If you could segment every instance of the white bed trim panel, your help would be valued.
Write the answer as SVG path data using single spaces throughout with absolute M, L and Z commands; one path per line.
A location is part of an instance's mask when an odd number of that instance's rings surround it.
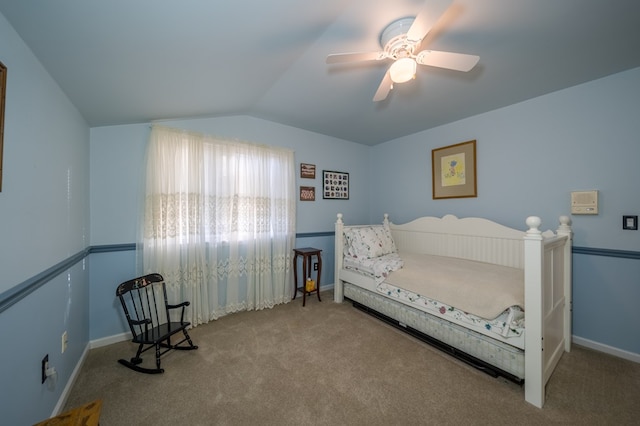
M 515 230 L 481 218 L 467 218 L 459 219 L 452 215 L 447 215 L 442 218 L 430 217 L 423 217 L 402 225 L 388 223 L 399 252 L 408 252 L 460 258 L 518 268 L 523 268 L 524 257 L 522 240 L 525 234 L 523 231 Z M 416 238 L 416 233 L 422 234 L 421 238 Z M 438 230 L 432 233 L 429 229 Z

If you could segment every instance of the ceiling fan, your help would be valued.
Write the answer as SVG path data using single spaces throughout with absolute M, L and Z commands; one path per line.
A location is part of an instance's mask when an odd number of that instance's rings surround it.
M 403 83 L 415 78 L 417 64 L 430 66 L 466 72 L 471 70 L 479 60 L 479 56 L 457 53 L 428 50 L 419 50 L 422 41 L 439 18 L 451 4 L 453 0 L 427 0 L 426 4 L 415 18 L 402 18 L 391 23 L 381 32 L 380 41 L 383 50 L 375 52 L 361 52 L 330 54 L 326 60 L 326 64 L 374 61 L 380 61 L 390 59 L 394 61 L 387 70 L 373 98 L 374 102 L 384 100 L 392 89 L 394 83 Z

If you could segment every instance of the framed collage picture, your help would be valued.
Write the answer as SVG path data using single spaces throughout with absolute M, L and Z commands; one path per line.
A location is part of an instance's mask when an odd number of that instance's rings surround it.
M 341 199 L 345 200 L 349 199 L 349 173 L 334 171 L 323 170 L 323 199 Z

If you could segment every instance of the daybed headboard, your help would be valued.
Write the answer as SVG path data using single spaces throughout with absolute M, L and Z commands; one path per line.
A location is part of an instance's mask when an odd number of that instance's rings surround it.
M 525 232 L 504 226 L 483 218 L 464 218 L 460 219 L 452 215 L 447 215 L 441 218 L 433 217 L 423 217 L 402 225 L 389 224 L 395 243 L 399 251 L 461 258 L 519 268 L 524 268 L 524 238 Z
M 524 238 L 527 232 L 511 228 L 483 218 L 464 218 L 460 219 L 453 215 L 446 215 L 442 218 L 434 217 L 422 217 L 410 222 L 399 225 L 389 222 L 388 214 L 384 214 L 383 225 L 389 227 L 396 245 L 399 251 L 429 254 L 460 258 L 518 268 L 524 268 Z M 342 268 L 343 229 L 351 227 L 344 224 L 342 220 L 343 214 L 338 214 L 335 228 L 336 248 L 335 267 Z M 553 238 L 556 234 L 550 230 L 543 233 L 538 230 L 540 219 L 532 215 L 526 222 L 530 233 L 537 234 L 546 239 Z M 560 217 L 561 226 L 559 230 L 566 226 L 570 234 L 568 218 Z M 356 227 L 361 225 L 351 225 Z

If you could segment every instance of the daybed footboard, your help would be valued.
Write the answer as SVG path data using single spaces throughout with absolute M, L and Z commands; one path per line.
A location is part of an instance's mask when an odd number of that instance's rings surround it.
M 473 218 L 460 219 L 450 215 L 441 218 L 425 217 L 403 225 L 389 223 L 388 215 L 384 215 L 384 226 L 389 227 L 400 252 L 429 254 L 467 259 L 525 269 L 525 351 L 483 335 L 479 335 L 442 319 L 390 300 L 375 291 L 371 278 L 343 268 L 344 252 L 344 227 L 342 214 L 338 214 L 335 226 L 335 262 L 334 301 L 340 303 L 345 296 L 405 326 L 415 329 L 489 364 L 516 378 L 524 378 L 526 401 L 541 408 L 545 398 L 545 386 L 563 352 L 571 349 L 571 230 L 569 217 L 560 217 L 560 226 L 556 233 L 550 231 L 540 232 L 540 218 L 533 217 L 527 218 L 528 232 L 524 232 L 505 227 L 485 219 Z
M 528 230 L 525 237 L 525 310 L 526 320 L 525 347 L 525 400 L 538 407 L 543 407 L 545 399 L 545 386 L 563 353 L 570 351 L 571 345 L 571 245 L 572 233 L 568 216 L 561 216 L 559 229 L 556 234 L 540 233 L 540 219 L 536 217 L 527 218 Z

